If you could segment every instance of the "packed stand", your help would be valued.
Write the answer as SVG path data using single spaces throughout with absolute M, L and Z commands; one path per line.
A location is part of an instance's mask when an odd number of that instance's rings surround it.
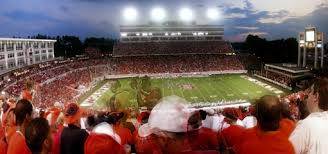
M 328 136 L 327 130 L 328 126 L 328 79 L 323 78 L 315 81 L 313 85 L 304 92 L 301 97 L 297 94 L 289 96 L 285 99 L 304 98 L 309 115 L 300 119 L 294 119 L 291 115 L 287 104 L 276 96 L 268 95 L 262 97 L 256 101 L 254 106 L 234 108 L 210 108 L 204 109 L 190 108 L 186 100 L 176 96 L 170 96 L 162 98 L 151 111 L 144 108 L 138 110 L 128 109 L 121 111 L 100 111 L 84 109 L 74 102 L 69 102 L 63 107 L 49 105 L 45 111 L 35 112 L 34 102 L 24 95 L 21 100 L 1 98 L 2 105 L 0 137 L 0 153 L 17 154 L 45 153 L 62 154 L 68 154 L 75 153 L 80 154 L 113 153 L 117 154 L 136 153 L 147 154 L 157 153 L 161 154 L 182 153 L 202 153 L 213 154 L 222 153 L 255 154 L 259 153 L 274 154 L 280 153 L 287 154 L 324 154 L 328 152 L 327 142 Z
M 288 77 L 283 75 L 279 74 L 264 70 L 265 71 L 257 71 L 256 74 L 264 77 L 275 81 L 284 85 L 289 86 L 291 85 L 291 80 L 292 82 L 291 78 Z
M 198 72 L 218 71 L 239 70 L 244 70 L 244 68 L 236 56 L 216 55 L 182 55 L 180 56 L 147 56 L 131 57 L 127 57 L 113 58 L 113 64 L 114 62 L 113 69 L 116 74 L 128 74 L 149 73 L 175 73 Z
M 109 60 L 105 59 L 100 59 L 98 60 L 80 60 L 82 61 L 74 60 L 70 60 L 66 62 L 62 63 L 54 63 L 54 65 L 47 67 L 47 69 L 36 71 L 35 74 L 32 74 L 33 71 L 30 72 L 28 76 L 26 74 L 25 78 L 21 78 L 20 80 L 16 81 L 16 83 L 7 87 L 6 91 L 9 95 L 18 96 L 19 96 L 20 91 L 22 91 L 26 82 L 26 81 L 33 82 L 37 84 L 41 84 L 46 81 L 50 79 L 55 78 L 60 75 L 64 74 L 70 71 L 81 68 L 98 66 L 99 65 L 107 65 Z M 101 72 L 98 72 L 104 70 L 99 70 L 96 75 L 97 75 Z
M 233 51 L 232 47 L 227 42 L 221 41 L 185 41 L 181 42 L 180 41 L 176 42 L 149 42 L 127 43 L 118 43 L 114 45 L 113 51 L 113 55 L 116 56 L 130 56 L 151 55 L 163 55 L 196 54 L 213 54 L 232 53 Z

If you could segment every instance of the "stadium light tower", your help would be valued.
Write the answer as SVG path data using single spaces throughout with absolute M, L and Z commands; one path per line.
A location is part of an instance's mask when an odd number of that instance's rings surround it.
M 192 20 L 193 16 L 192 10 L 188 8 L 182 8 L 179 13 L 180 19 L 183 21 L 187 21 L 187 22 Z
M 217 20 L 219 17 L 219 11 L 217 9 L 213 8 L 209 8 L 206 13 L 207 17 L 208 18 L 212 20 Z
M 161 8 L 156 8 L 152 9 L 151 13 L 151 17 L 153 21 L 160 22 L 164 20 L 166 16 L 165 10 Z
M 123 15 L 124 19 L 128 21 L 135 21 L 137 17 L 137 10 L 134 8 L 130 7 L 125 9 L 124 8 Z

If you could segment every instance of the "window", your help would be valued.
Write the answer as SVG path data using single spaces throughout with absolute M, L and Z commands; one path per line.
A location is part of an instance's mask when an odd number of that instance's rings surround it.
M 23 50 L 23 44 L 22 43 L 18 43 L 17 45 L 16 43 L 16 50 Z
M 48 55 L 48 59 L 52 59 L 54 57 L 51 55 L 52 54 Z
M 8 68 L 12 68 L 15 67 L 15 61 L 9 61 L 8 64 Z
M 53 50 L 48 50 L 48 52 L 53 52 Z
M 0 55 L 0 60 L 5 59 L 5 55 Z
M 8 56 L 8 58 L 12 58 L 16 55 L 13 53 L 9 53 Z
M 17 55 L 18 57 L 23 56 L 24 56 L 24 52 L 18 52 Z
M 53 48 L 53 43 L 48 43 L 48 48 Z
M 46 53 L 46 50 L 42 50 L 42 53 Z
M 35 53 L 35 54 L 39 54 L 40 52 L 36 50 Z
M 25 64 L 25 63 L 24 59 L 19 59 L 18 62 L 18 66 L 21 66 Z
M 42 60 L 46 60 L 47 58 L 46 54 L 45 56 L 44 54 L 42 57 Z
M 13 51 L 13 48 L 14 44 L 13 43 L 9 43 L 8 45 L 7 43 L 6 50 L 9 51 Z
M 6 68 L 5 64 L 0 64 L 0 70 L 5 70 Z
M 35 59 L 36 62 L 40 61 L 40 56 L 36 56 Z
M 38 44 L 39 43 L 34 43 L 33 46 L 34 49 L 37 49 L 39 47 Z
M 0 52 L 4 52 L 4 44 L 0 44 Z
M 45 43 L 41 43 L 41 48 L 45 48 Z

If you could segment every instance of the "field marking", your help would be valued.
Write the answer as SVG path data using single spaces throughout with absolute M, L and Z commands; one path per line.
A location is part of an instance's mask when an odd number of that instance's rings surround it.
M 228 94 L 222 90 L 219 90 L 217 87 L 218 85 L 225 88 L 227 87 L 225 86 L 224 82 L 216 82 L 214 81 L 215 84 L 211 85 L 210 84 L 209 82 L 208 85 L 213 88 L 216 92 L 217 94 L 221 96 L 221 100 L 220 101 L 226 100 L 227 98 L 223 95 Z M 227 88 L 231 90 L 231 88 L 229 87 Z M 223 92 L 226 94 L 221 93 Z M 222 80 L 222 78 L 219 79 Z
M 196 91 L 198 91 L 203 100 L 203 102 L 206 102 L 206 99 L 199 89 L 197 84 L 197 87 L 196 84 L 194 84 L 196 89 Z M 191 79 L 186 79 L 189 80 Z M 197 81 L 197 83 L 198 83 L 198 82 Z
M 239 96 L 241 100 L 242 99 L 246 97 L 240 94 L 242 94 L 242 91 L 240 90 L 238 85 L 240 84 L 236 85 L 235 86 L 235 82 L 231 82 L 233 81 L 231 80 L 226 81 L 231 85 L 238 87 L 239 88 L 235 88 L 235 90 L 231 90 L 233 89 L 229 87 L 230 90 L 235 91 L 237 90 L 238 92 L 238 98 Z
M 210 92 L 208 88 L 212 87 L 211 86 L 211 85 L 206 86 L 208 87 L 203 87 L 205 84 L 201 84 L 204 85 L 202 87 L 203 90 L 204 88 L 207 94 L 207 96 L 209 96 L 211 98 L 217 97 L 216 95 L 212 95 L 211 96 L 212 92 Z M 210 102 L 213 101 L 209 99 L 206 101 Z M 209 83 L 208 81 L 207 83 Z

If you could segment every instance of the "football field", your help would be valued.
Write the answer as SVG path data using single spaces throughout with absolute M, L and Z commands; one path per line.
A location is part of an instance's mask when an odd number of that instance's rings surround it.
M 278 95 L 282 96 L 288 94 L 288 90 L 279 87 L 245 75 L 239 74 L 219 75 L 205 77 L 186 77 L 154 79 L 154 78 L 150 79 L 151 87 L 155 87 L 159 89 L 162 96 L 176 95 L 184 98 L 192 103 L 213 103 L 221 101 L 229 101 L 244 100 L 252 103 L 256 99 L 264 95 L 270 94 L 271 95 Z M 114 94 L 110 87 L 117 81 L 113 80 L 107 80 L 101 87 L 81 103 L 84 104 L 89 104 L 90 106 L 99 107 L 104 106 L 111 98 Z M 118 79 L 120 83 L 119 94 L 115 94 L 117 99 L 119 99 L 121 104 L 125 107 L 137 107 L 137 91 L 131 87 L 132 78 L 126 78 L 124 79 Z

